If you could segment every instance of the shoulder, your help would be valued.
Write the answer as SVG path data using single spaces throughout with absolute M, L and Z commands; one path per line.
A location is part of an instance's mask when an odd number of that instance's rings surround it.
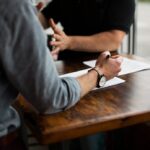
M 1 20 L 3 20 L 7 26 L 8 25 L 10 27 L 12 26 L 22 18 L 24 17 L 28 17 L 32 15 L 30 14 L 35 14 L 34 8 L 31 3 L 31 0 L 0 0 L 0 8 Z
M 0 13 L 3 15 L 8 15 L 10 16 L 14 14 L 14 13 L 27 8 L 27 7 L 31 9 L 33 9 L 33 7 L 31 1 L 32 0 L 0 0 Z
M 0 5 L 1 3 L 0 7 L 0 11 L 4 6 L 5 8 L 5 10 L 11 9 L 15 10 L 16 8 L 21 6 L 25 4 L 31 4 L 31 0 L 0 0 Z
M 0 0 L 0 13 L 1 15 L 0 28 L 4 30 L 0 30 L 0 34 L 1 40 L 5 38 L 4 37 L 8 39 L 7 41 L 9 41 L 9 39 L 17 35 L 19 31 L 19 30 L 23 32 L 26 29 L 22 27 L 27 27 L 24 25 L 26 25 L 29 18 L 31 18 L 32 21 L 35 17 L 33 17 L 35 13 L 32 5 L 31 4 L 31 0 Z

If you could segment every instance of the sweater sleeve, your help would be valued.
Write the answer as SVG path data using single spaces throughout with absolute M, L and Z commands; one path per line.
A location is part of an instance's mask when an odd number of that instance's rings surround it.
M 17 90 L 34 106 L 42 113 L 53 113 L 61 111 L 65 109 L 74 105 L 80 98 L 80 86 L 75 78 L 59 78 L 58 74 L 55 67 L 52 57 L 46 45 L 46 38 L 44 34 L 43 30 L 29 2 L 25 0 L 22 1 L 18 0 L 18 4 L 16 6 L 15 11 L 13 6 L 7 7 L 8 14 L 5 14 L 4 20 L 3 18 L 5 28 L 5 32 L 4 37 L 2 42 L 3 44 L 3 51 L 0 55 L 3 67 L 6 73 L 8 79 Z M 8 13 L 13 12 L 15 13 Z

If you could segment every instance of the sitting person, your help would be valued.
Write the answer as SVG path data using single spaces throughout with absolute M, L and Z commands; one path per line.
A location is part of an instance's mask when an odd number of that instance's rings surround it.
M 97 62 L 95 68 L 88 72 L 83 75 L 76 78 L 69 77 L 63 78 L 59 78 L 58 74 L 56 70 L 55 65 L 47 47 L 46 38 L 41 25 L 38 20 L 30 0 L 0 0 L 0 14 L 1 12 L 0 31 L 0 115 L 0 150 L 24 150 L 26 149 L 21 139 L 19 134 L 19 130 L 21 125 L 20 117 L 18 113 L 11 105 L 14 101 L 18 94 L 20 93 L 41 113 L 46 114 L 50 114 L 62 111 L 68 109 L 76 104 L 80 99 L 80 98 L 86 94 L 92 89 L 97 86 L 98 81 L 100 81 L 99 75 L 103 74 L 106 78 L 108 80 L 115 76 L 119 73 L 122 60 L 120 56 L 115 57 L 111 57 L 107 60 L 105 52 L 98 57 Z

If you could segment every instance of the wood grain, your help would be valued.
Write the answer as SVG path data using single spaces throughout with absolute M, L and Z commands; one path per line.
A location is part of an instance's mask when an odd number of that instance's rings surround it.
M 35 108 L 34 108 L 21 96 L 18 97 L 17 105 L 22 108 L 24 115 L 25 120 L 35 136 L 41 144 L 46 144 L 58 142 L 83 136 L 88 135 L 102 131 L 106 131 L 110 130 L 124 127 L 148 121 L 150 120 L 150 85 L 149 87 L 150 79 L 150 73 L 149 69 L 144 71 L 138 72 L 132 74 L 121 76 L 122 79 L 126 80 L 126 82 L 122 84 L 106 88 L 99 90 L 92 91 L 80 100 L 75 106 L 70 109 L 66 111 L 51 115 L 42 115 L 37 112 Z M 56 66 L 60 74 L 76 71 L 82 69 L 87 68 L 87 66 L 84 66 L 80 60 L 74 60 L 73 62 L 67 61 L 60 61 L 56 62 Z M 129 56 L 135 59 L 141 59 L 137 57 Z

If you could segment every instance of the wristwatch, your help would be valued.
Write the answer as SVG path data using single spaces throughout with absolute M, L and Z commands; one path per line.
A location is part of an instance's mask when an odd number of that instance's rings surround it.
M 97 74 L 98 74 L 96 87 L 99 88 L 104 86 L 107 80 L 104 74 L 103 74 L 95 67 L 91 69 L 87 72 L 89 72 L 93 70 L 97 72 Z

